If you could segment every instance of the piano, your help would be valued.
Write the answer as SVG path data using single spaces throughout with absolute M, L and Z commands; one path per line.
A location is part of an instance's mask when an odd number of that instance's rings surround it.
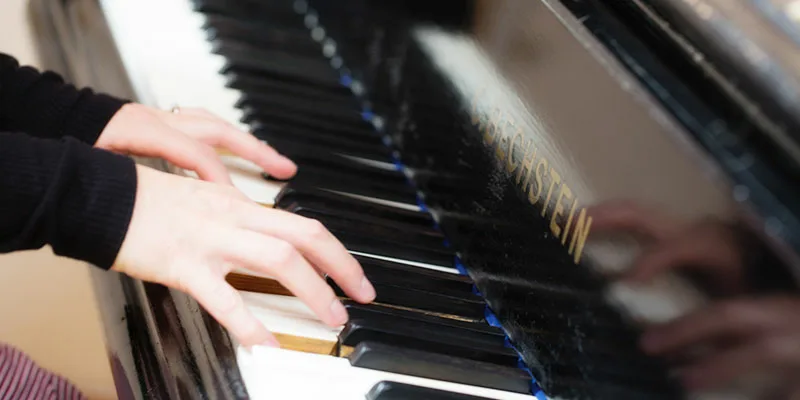
M 221 154 L 237 186 L 257 203 L 294 212 L 323 222 L 359 260 L 379 292 L 375 305 L 346 302 L 351 321 L 336 330 L 323 325 L 303 304 L 271 278 L 235 271 L 227 280 L 242 292 L 249 308 L 281 340 L 282 348 L 242 348 L 189 295 L 114 273 L 93 271 L 94 290 L 101 305 L 110 361 L 120 398 L 247 399 L 603 399 L 760 398 L 766 389 L 745 378 L 712 391 L 690 392 L 675 378 L 670 362 L 644 354 L 637 339 L 652 324 L 669 321 L 725 297 L 701 278 L 674 268 L 638 286 L 618 278 L 644 261 L 675 265 L 717 259 L 744 267 L 747 282 L 761 293 L 796 293 L 800 244 L 800 0 L 641 0 L 619 1 L 551 0 L 61 0 L 31 0 L 29 10 L 44 65 L 81 84 L 159 108 L 203 107 L 252 133 L 299 163 L 299 175 L 286 182 L 273 179 L 237 157 Z M 176 173 L 185 173 L 160 160 L 142 159 L 142 163 Z

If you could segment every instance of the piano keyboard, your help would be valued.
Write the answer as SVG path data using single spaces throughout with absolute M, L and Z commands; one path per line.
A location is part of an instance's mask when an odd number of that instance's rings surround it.
M 455 264 L 456 259 L 429 213 L 420 207 L 417 195 L 378 130 L 381 121 L 362 108 L 356 95 L 359 83 L 350 81 L 335 48 L 304 1 L 245 2 L 170 0 L 144 0 L 133 2 L 102 0 L 103 7 L 140 102 L 165 109 L 175 106 L 204 108 L 251 132 L 299 165 L 298 175 L 289 182 L 270 180 L 254 164 L 229 154 L 221 154 L 236 187 L 261 205 L 279 208 L 322 221 L 360 261 L 379 294 L 375 304 L 363 305 L 344 300 L 351 317 L 346 327 L 332 328 L 320 321 L 307 306 L 269 277 L 237 270 L 227 278 L 241 292 L 248 307 L 281 342 L 282 348 L 239 349 L 238 364 L 252 398 L 333 399 L 399 399 L 403 398 L 460 399 L 518 399 L 542 396 L 527 371 L 519 368 L 519 358 L 500 328 L 489 325 L 484 318 L 487 306 Z M 149 30 L 138 29 L 145 20 Z

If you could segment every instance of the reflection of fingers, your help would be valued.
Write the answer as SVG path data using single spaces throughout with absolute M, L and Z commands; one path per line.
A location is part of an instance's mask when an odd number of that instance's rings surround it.
M 354 299 L 361 302 L 372 302 L 375 297 L 375 291 L 364 275 L 363 270 L 356 260 L 347 250 L 342 243 L 338 240 L 318 221 L 282 211 L 253 206 L 238 217 L 239 223 L 248 229 L 256 231 L 279 238 L 293 245 L 320 270 L 330 275 L 345 292 Z
M 275 277 L 285 287 L 301 300 L 308 305 L 310 309 L 326 323 L 332 326 L 342 325 L 347 322 L 347 313 L 331 287 L 325 282 L 315 270 L 292 245 L 284 241 L 251 231 L 242 230 L 227 234 L 222 247 L 227 257 L 237 264 L 249 269 Z
M 196 299 L 211 315 L 230 331 L 233 336 L 244 346 L 263 345 L 278 347 L 278 343 L 274 336 L 258 321 L 246 307 L 239 293 L 233 288 L 220 276 L 216 276 L 208 271 L 201 268 L 193 268 L 187 272 L 186 276 L 183 280 L 183 289 Z
M 592 218 L 592 230 L 598 232 L 616 232 L 633 233 L 654 240 L 660 240 L 672 234 L 677 229 L 677 224 L 654 209 L 645 207 L 633 201 L 622 201 L 605 203 L 593 206 L 587 212 Z
M 797 358 L 800 352 L 795 340 L 784 338 L 767 338 L 757 341 L 749 342 L 744 345 L 713 355 L 694 365 L 687 367 L 681 371 L 681 379 L 688 388 L 696 390 L 716 388 L 743 377 L 745 373 L 752 371 L 758 371 L 762 372 L 771 367 L 777 367 L 784 370 L 790 370 L 797 367 Z
M 732 291 L 740 287 L 743 283 L 741 259 L 737 248 L 738 244 L 733 237 L 719 230 L 699 227 L 682 235 L 677 235 L 665 240 L 649 249 L 638 257 L 626 279 L 632 282 L 646 282 L 658 275 L 671 270 L 680 269 L 690 269 L 702 271 L 713 272 L 715 282 L 727 290 Z
M 642 337 L 642 346 L 645 351 L 651 354 L 665 354 L 676 353 L 695 345 L 704 344 L 714 340 L 737 338 L 761 331 L 775 325 L 776 321 L 773 314 L 769 312 L 772 308 L 768 303 L 756 301 L 746 301 L 742 300 L 713 304 L 706 308 L 696 311 L 674 321 L 658 327 L 654 327 Z

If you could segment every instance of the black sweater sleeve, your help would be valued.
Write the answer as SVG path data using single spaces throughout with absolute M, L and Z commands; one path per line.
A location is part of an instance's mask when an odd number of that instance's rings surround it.
M 89 262 L 101 268 L 108 268 L 113 265 L 130 223 L 136 191 L 136 169 L 132 159 L 91 147 L 110 119 L 125 102 L 65 84 L 56 74 L 40 73 L 30 68 L 20 68 L 14 59 L 0 54 L 0 252 L 34 249 L 50 244 L 56 254 Z
M 40 72 L 33 68 L 20 65 L 13 57 L 0 53 L 0 130 L 14 132 L 22 132 L 42 138 L 60 138 L 66 136 L 74 137 L 86 143 L 93 145 L 112 116 L 124 105 L 125 101 L 94 92 L 88 88 L 79 89 L 72 85 L 66 84 L 60 76 L 52 72 Z

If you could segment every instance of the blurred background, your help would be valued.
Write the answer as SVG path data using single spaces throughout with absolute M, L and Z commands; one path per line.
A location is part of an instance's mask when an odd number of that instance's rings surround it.
M 104 344 L 103 332 L 87 266 L 82 263 L 54 256 L 49 247 L 39 251 L 8 255 L 0 255 L 0 341 L 13 345 L 23 350 L 42 366 L 68 378 L 91 399 L 112 399 L 116 396 Z M 0 5 L 0 52 L 11 54 L 25 64 L 39 66 L 26 14 L 27 0 L 1 0 Z

